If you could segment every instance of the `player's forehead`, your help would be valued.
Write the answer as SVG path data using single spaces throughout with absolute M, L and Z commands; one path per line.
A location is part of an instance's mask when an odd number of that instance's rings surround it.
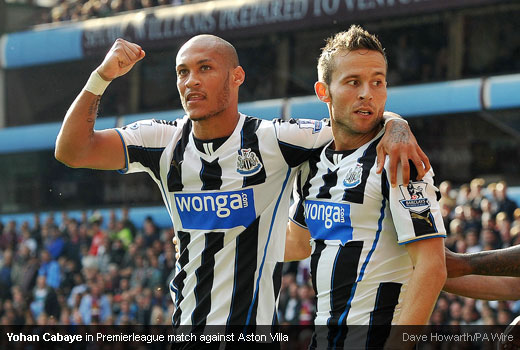
M 366 76 L 370 77 L 379 75 L 386 76 L 386 72 L 387 70 L 385 58 L 380 52 L 374 50 L 360 49 L 351 51 L 345 50 L 339 51 L 334 56 L 333 61 L 332 79 L 341 79 L 346 76 Z
M 210 36 L 199 36 L 190 40 L 181 47 L 176 57 L 176 66 L 196 64 L 202 62 L 212 62 L 224 65 L 228 64 L 229 60 L 228 54 L 222 44 L 216 39 Z

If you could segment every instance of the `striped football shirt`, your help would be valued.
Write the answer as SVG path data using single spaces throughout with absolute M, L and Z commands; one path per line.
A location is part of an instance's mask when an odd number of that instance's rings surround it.
M 433 182 L 433 170 L 429 171 L 421 181 L 415 181 L 392 188 L 387 177 L 388 160 L 381 175 L 376 173 L 376 147 L 383 134 L 383 129 L 374 139 L 355 150 L 335 151 L 326 146 L 316 151 L 302 169 L 295 186 L 295 203 L 291 209 L 291 219 L 301 226 L 308 228 L 311 234 L 311 276 L 317 299 L 317 311 L 315 323 L 318 327 L 311 344 L 313 348 L 342 349 L 346 343 L 349 348 L 381 346 L 386 338 L 380 335 L 381 328 L 371 326 L 389 325 L 399 317 L 401 304 L 414 267 L 404 245 L 419 240 L 446 236 L 437 196 L 438 192 Z M 363 325 L 366 327 L 349 327 L 352 325 Z M 397 178 L 402 179 L 400 169 Z M 410 178 L 415 179 L 416 174 L 411 174 Z
M 312 150 L 322 146 L 333 137 L 327 122 L 308 120 L 263 120 L 241 114 L 235 129 L 229 137 L 213 140 L 198 140 L 193 136 L 192 123 L 188 117 L 172 121 L 145 120 L 118 129 L 125 147 L 126 167 L 122 173 L 146 171 L 159 187 L 180 244 L 180 256 L 170 288 L 175 307 L 172 319 L 174 326 L 190 326 L 197 329 L 206 325 L 271 325 L 276 323 L 277 297 L 281 281 L 280 261 L 284 261 L 285 233 L 292 186 L 299 165 L 308 159 Z

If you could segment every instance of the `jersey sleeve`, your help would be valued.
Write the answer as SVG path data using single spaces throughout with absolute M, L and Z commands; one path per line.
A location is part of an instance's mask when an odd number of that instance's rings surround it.
M 159 180 L 160 159 L 166 146 L 172 140 L 172 134 L 177 127 L 171 122 L 152 120 L 142 120 L 120 128 L 116 128 L 123 142 L 125 153 L 125 168 L 118 170 L 121 173 L 149 172 Z
M 289 219 L 294 222 L 298 225 L 304 228 L 307 228 L 304 215 L 304 200 L 303 187 L 306 182 L 309 175 L 309 168 L 308 163 L 304 163 L 300 168 L 293 186 L 293 192 L 292 194 L 293 202 L 289 210 Z
M 401 183 L 397 186 L 393 188 L 388 185 L 388 180 L 386 174 L 388 174 L 388 160 L 385 165 L 385 169 L 383 179 L 386 183 L 386 187 L 392 215 L 398 238 L 398 244 L 408 244 L 419 240 L 437 237 L 446 237 L 446 233 L 438 201 L 440 197 L 439 190 L 435 187 L 433 179 L 434 175 L 432 168 L 420 181 L 411 181 L 406 185 Z M 402 174 L 401 167 L 399 166 L 397 178 L 402 180 Z M 414 173 L 409 178 L 415 179 Z
M 329 142 L 332 138 L 332 133 L 329 119 L 318 120 L 306 119 L 291 119 L 287 121 L 283 121 L 280 119 L 273 120 L 280 149 L 288 165 L 292 167 L 300 165 L 310 157 L 310 150 L 318 148 Z

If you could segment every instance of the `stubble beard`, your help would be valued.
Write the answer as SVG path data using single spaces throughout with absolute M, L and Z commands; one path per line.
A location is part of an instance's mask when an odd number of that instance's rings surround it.
M 339 130 L 340 128 L 343 132 L 349 135 L 356 136 L 365 135 L 375 131 L 380 128 L 380 126 L 382 119 L 382 114 L 370 121 L 371 125 L 368 129 L 361 129 L 356 126 L 354 121 L 355 117 L 354 112 L 349 115 L 344 115 L 339 118 L 331 118 L 333 123 L 335 123 Z
M 217 98 L 218 103 L 216 108 L 212 111 L 211 111 L 206 114 L 201 116 L 195 117 L 189 114 L 186 101 L 183 98 L 182 105 L 184 109 L 187 113 L 191 121 L 198 122 L 205 121 L 215 116 L 220 114 L 228 108 L 229 104 L 230 93 L 229 82 L 229 73 L 228 73 L 225 80 L 221 90 Z

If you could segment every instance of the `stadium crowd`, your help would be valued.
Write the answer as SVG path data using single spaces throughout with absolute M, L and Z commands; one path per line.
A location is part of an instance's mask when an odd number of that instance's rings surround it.
M 107 223 L 103 225 L 104 218 L 96 212 L 88 218 L 85 211 L 80 220 L 70 218 L 63 212 L 60 226 L 56 225 L 52 214 L 41 224 L 38 214 L 34 216 L 35 225 L 31 226 L 25 222 L 18 228 L 13 220 L 1 228 L 3 232 L 0 238 L 1 263 L 0 274 L 0 324 L 113 324 L 117 325 L 138 324 L 169 324 L 173 308 L 167 286 L 175 267 L 175 253 L 171 240 L 173 236 L 173 229 L 160 230 L 148 216 L 139 231 L 128 217 L 128 210 L 122 210 L 123 215 L 119 220 L 111 213 Z
M 107 219 L 95 211 L 90 217 L 84 211 L 81 218 L 72 218 L 64 211 L 58 226 L 52 214 L 40 223 L 40 216 L 35 213 L 33 225 L 26 222 L 18 226 L 14 221 L 0 223 L 0 323 L 4 325 L 29 324 L 170 324 L 173 307 L 167 288 L 175 266 L 175 252 L 172 242 L 173 228 L 158 228 L 151 218 L 147 217 L 141 225 L 134 224 L 127 208 L 123 208 L 119 219 L 113 210 Z M 486 185 L 483 179 L 478 178 L 455 189 L 448 180 L 440 184 L 442 211 L 448 235 L 446 246 L 455 252 L 472 252 L 506 247 L 520 244 L 520 208 L 507 195 L 507 183 L 501 182 Z M 442 293 L 431 318 L 431 324 L 472 325 L 508 324 L 520 311 L 520 302 L 485 302 Z M 312 326 L 315 309 L 314 292 L 311 285 L 309 259 L 285 264 L 280 297 L 278 317 L 282 325 Z M 311 334 L 300 329 L 294 339 L 305 343 Z
M 49 12 L 44 14 L 40 23 L 60 22 L 65 21 L 79 21 L 94 18 L 99 18 L 111 16 L 123 12 L 149 8 L 151 7 L 167 5 L 175 6 L 180 5 L 205 1 L 208 0 L 83 0 L 77 1 L 61 0 L 57 0 L 55 5 L 51 8 Z

